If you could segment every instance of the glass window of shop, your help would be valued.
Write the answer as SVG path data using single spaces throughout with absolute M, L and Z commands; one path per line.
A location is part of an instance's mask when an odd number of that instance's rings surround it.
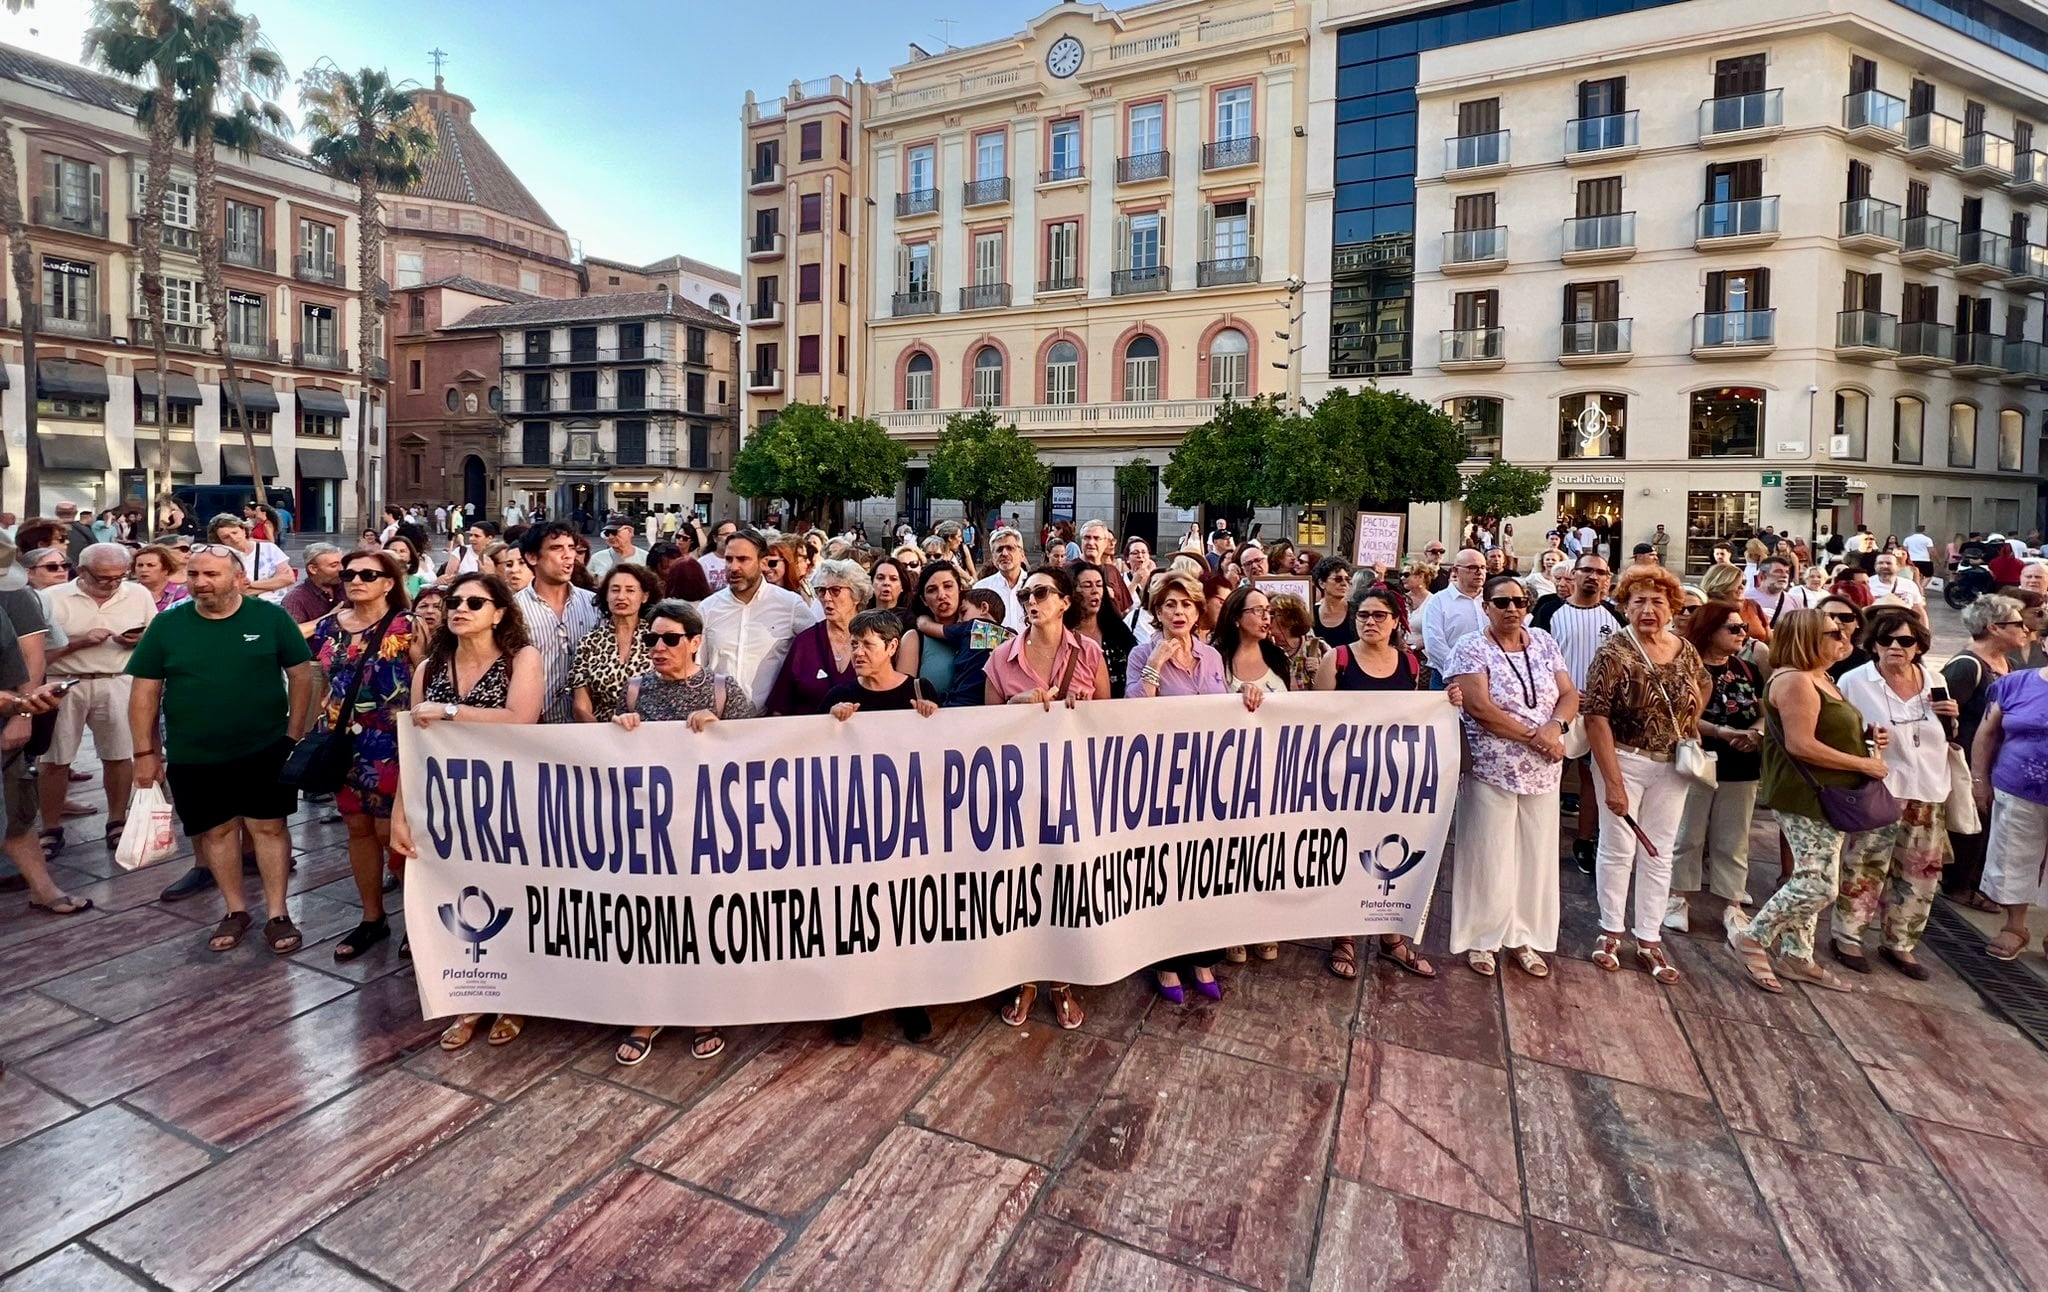
M 1724 543 L 1739 551 L 1744 541 L 1755 534 L 1760 522 L 1761 493 L 1756 491 L 1692 491 L 1687 497 L 1685 572 L 1691 574 L 1703 573 L 1711 563 L 1713 547 Z
M 1459 432 L 1463 446 L 1463 455 L 1467 460 L 1500 458 L 1503 452 L 1502 429 L 1504 414 L 1504 402 L 1497 398 L 1478 396 L 1452 398 L 1443 402 L 1442 410 L 1452 421 Z
M 1693 392 L 1690 397 L 1689 452 L 1693 458 L 1754 458 L 1762 456 L 1765 396 L 1762 389 L 1743 387 L 1718 387 Z
M 1589 392 L 1564 396 L 1559 400 L 1559 459 L 1624 459 L 1628 396 L 1619 393 Z
M 1921 399 L 1909 396 L 1899 396 L 1893 401 L 1893 461 L 1898 464 L 1921 464 L 1924 460 L 1925 405 Z

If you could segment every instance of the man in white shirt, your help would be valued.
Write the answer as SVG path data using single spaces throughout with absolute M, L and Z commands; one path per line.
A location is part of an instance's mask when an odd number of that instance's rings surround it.
M 602 531 L 608 546 L 592 554 L 588 568 L 593 579 L 601 581 L 614 565 L 623 562 L 646 564 L 648 557 L 647 551 L 634 545 L 638 529 L 629 521 L 607 522 Z
M 1935 543 L 1926 532 L 1926 528 L 1923 523 L 1901 541 L 1907 551 L 1909 558 L 1924 577 L 1930 577 L 1935 573 L 1934 560 Z
M 434 532 L 436 536 L 446 533 L 449 514 L 446 506 L 438 505 L 433 510 Z
M 1019 596 L 1025 578 L 1023 540 L 1018 530 L 1005 526 L 994 531 L 990 536 L 991 552 L 996 571 L 972 585 L 994 591 L 1003 599 L 1005 606 L 1004 627 L 1022 633 L 1027 627 Z
M 730 534 L 725 543 L 726 587 L 698 604 L 704 623 L 704 640 L 700 656 L 701 666 L 734 679 L 757 706 L 764 703 L 796 634 L 820 620 L 821 610 L 796 594 L 766 582 L 760 560 L 769 544 L 758 531 L 742 528 Z
M 515 499 L 508 499 L 503 509 L 503 526 L 508 529 L 523 523 L 525 519 L 525 514 L 519 502 Z
M 1924 610 L 1925 598 L 1921 590 L 1912 580 L 1900 576 L 1896 557 L 1891 552 L 1880 552 L 1874 557 L 1872 574 L 1867 583 L 1873 600 L 1889 597 L 1894 597 L 1909 608 Z
M 125 817 L 133 781 L 133 742 L 127 715 L 132 680 L 125 672 L 135 644 L 156 613 L 154 597 L 141 584 L 127 580 L 132 561 L 127 548 L 115 543 L 94 543 L 81 550 L 76 578 L 40 592 L 51 624 L 66 640 L 63 645 L 49 648 L 45 657 L 48 681 L 73 683 L 58 709 L 52 742 L 38 769 L 38 790 L 46 854 L 64 845 L 63 812 L 72 764 L 80 750 L 82 736 L 89 726 L 103 770 L 107 800 L 115 824 Z M 118 828 L 108 832 L 118 840 Z
M 1480 595 L 1486 578 L 1486 559 L 1477 549 L 1464 548 L 1452 560 L 1450 585 L 1426 601 L 1421 614 L 1424 649 L 1431 689 L 1442 690 L 1453 647 L 1467 634 L 1481 629 L 1485 622 Z
M 1599 539 L 1598 532 L 1588 523 L 1582 523 L 1575 532 L 1580 554 L 1597 551 Z

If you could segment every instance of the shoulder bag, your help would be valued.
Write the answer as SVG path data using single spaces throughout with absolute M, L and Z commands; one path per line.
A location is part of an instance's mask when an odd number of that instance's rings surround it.
M 1902 807 L 1881 779 L 1867 777 L 1856 787 L 1832 787 L 1820 785 L 1805 764 L 1786 750 L 1785 757 L 1800 777 L 1815 793 L 1824 818 L 1829 825 L 1845 834 L 1866 832 L 1895 824 L 1902 818 Z M 1785 745 L 1782 720 L 1773 705 L 1767 711 L 1771 737 L 1784 749 Z
M 1675 770 L 1682 776 L 1708 789 L 1718 789 L 1718 756 L 1705 748 L 1696 737 L 1681 737 L 1673 746 L 1673 762 Z M 1624 627 L 1622 631 L 1637 648 L 1649 669 L 1652 680 L 1664 700 L 1676 730 L 1683 730 L 1683 725 L 1671 696 L 1665 688 L 1654 661 L 1649 655 L 1639 636 L 1630 628 Z
M 342 703 L 337 724 L 324 731 L 311 732 L 294 745 L 278 775 L 279 784 L 313 795 L 331 794 L 343 787 L 352 763 L 355 703 L 365 676 L 377 657 L 385 634 L 398 613 L 394 608 L 378 623 L 366 641 L 361 656 Z

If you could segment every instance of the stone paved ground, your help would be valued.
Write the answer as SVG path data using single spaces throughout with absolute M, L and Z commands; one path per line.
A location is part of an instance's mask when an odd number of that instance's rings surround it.
M 62 878 L 101 909 L 64 922 L 0 901 L 0 1287 L 22 1289 L 634 1288 L 2047 1288 L 2048 1058 L 1993 1016 L 1946 964 L 1924 985 L 1879 969 L 1848 994 L 1754 992 L 1717 939 L 1718 909 L 1695 907 L 1696 935 L 1671 940 L 1686 980 L 1667 991 L 1636 971 L 1604 975 L 1583 959 L 1596 923 L 1587 879 L 1565 868 L 1565 935 L 1551 980 L 1482 980 L 1442 955 L 1443 919 L 1429 939 L 1444 974 L 1428 983 L 1374 962 L 1355 984 L 1325 974 L 1319 948 L 1288 946 L 1278 963 L 1227 970 L 1225 1001 L 1168 1007 L 1135 981 L 1084 990 L 1088 1026 L 1065 1034 L 1040 1010 L 1024 1030 L 1003 1028 L 984 1001 L 939 1008 L 934 1039 L 913 1047 L 877 1023 L 858 1049 L 835 1048 L 820 1025 L 735 1029 L 719 1060 L 695 1063 L 672 1034 L 639 1069 L 615 1068 L 605 1029 L 537 1020 L 510 1046 L 443 1054 L 391 943 L 352 966 L 334 966 L 330 946 L 355 920 L 339 827 L 301 819 L 293 909 L 312 946 L 282 961 L 253 939 L 222 957 L 202 945 L 218 906 L 153 900 L 181 863 L 123 875 L 106 858 L 95 817 L 75 827 Z M 1758 866 L 1752 887 L 1767 892 L 1776 863 Z M 1756 855 L 1776 855 L 1764 822 Z

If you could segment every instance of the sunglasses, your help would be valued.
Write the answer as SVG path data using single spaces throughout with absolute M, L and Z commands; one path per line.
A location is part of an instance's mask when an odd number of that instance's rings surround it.
M 1828 618 L 1838 624 L 1855 624 L 1860 617 L 1852 613 L 1828 612 Z
M 648 637 L 653 642 L 672 649 L 679 647 L 694 634 L 674 630 L 669 632 L 649 632 Z
M 1747 630 L 1745 626 L 1739 623 L 1732 622 L 1723 625 L 1722 631 L 1726 632 L 1730 632 L 1737 636 L 1747 636 Z
M 1034 602 L 1061 595 L 1057 588 L 1049 585 L 1036 585 L 1025 589 L 1022 593 L 1023 600 Z
M 1846 635 L 1843 629 L 1827 629 L 1823 634 L 1824 638 L 1837 641 L 1842 641 L 1846 639 Z
M 1526 597 L 1511 597 L 1501 596 L 1489 598 L 1489 604 L 1496 609 L 1524 609 L 1530 604 Z
M 471 595 L 467 596 L 451 596 L 446 599 L 447 604 L 450 609 L 460 608 L 474 612 L 495 604 L 491 598 L 484 596 Z
M 69 571 L 73 567 L 67 562 L 43 563 L 33 568 L 44 570 L 54 570 Z
M 343 582 L 352 581 L 373 582 L 387 579 L 391 577 L 387 572 L 377 569 L 346 569 L 340 572 L 339 577 Z
M 239 560 L 242 555 L 239 550 L 228 545 L 216 543 L 193 544 L 189 551 L 194 555 L 205 554 L 217 555 Z
M 2027 626 L 2023 621 L 1999 621 L 1992 627 L 2001 628 L 2019 627 L 2023 628 Z
M 1909 649 L 1918 645 L 1917 639 L 1909 634 L 1886 636 L 1879 639 L 1879 645 L 1892 648 Z

